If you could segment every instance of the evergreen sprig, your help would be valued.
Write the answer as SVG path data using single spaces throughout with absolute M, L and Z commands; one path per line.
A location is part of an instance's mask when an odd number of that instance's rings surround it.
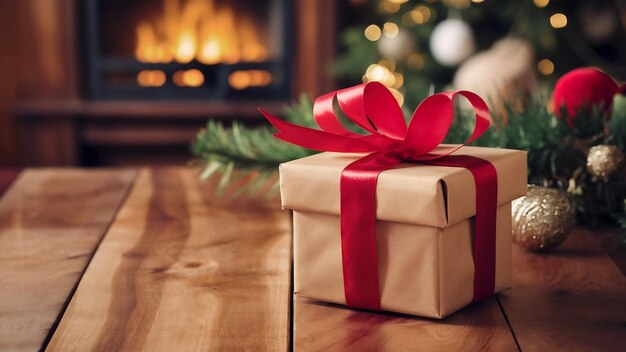
M 571 126 L 546 109 L 550 94 L 537 93 L 525 103 L 523 109 L 507 106 L 498 114 L 493 114 L 494 124 L 484 135 L 472 144 L 479 146 L 508 148 L 528 151 L 528 183 L 563 189 L 569 195 L 577 211 L 579 222 L 593 226 L 611 223 L 621 223 L 626 225 L 626 180 L 615 178 L 609 182 L 602 182 L 586 171 L 586 155 L 590 147 L 601 144 L 616 144 L 622 151 L 626 145 L 626 109 L 614 108 L 612 117 L 608 122 L 603 110 L 595 109 L 588 113 L 580 113 L 574 118 Z M 315 152 L 280 141 L 272 137 L 274 130 L 271 126 L 249 127 L 235 121 L 229 129 L 215 121 L 209 121 L 206 128 L 199 133 L 192 146 L 193 153 L 198 159 L 203 169 L 201 176 L 204 180 L 215 174 L 221 174 L 218 187 L 221 191 L 245 177 L 251 178 L 232 193 L 233 197 L 247 194 L 254 197 L 264 190 L 273 195 L 279 188 L 275 173 L 280 163 L 314 154 Z M 473 127 L 473 114 L 460 109 L 446 139 L 445 143 L 462 143 L 469 135 Z M 305 96 L 299 102 L 287 108 L 284 116 L 286 120 L 304 126 L 315 127 L 311 103 Z M 347 128 L 357 131 L 345 117 L 339 119 Z
M 285 143 L 273 137 L 274 129 L 267 125 L 255 127 L 249 127 L 238 121 L 233 122 L 230 127 L 226 127 L 220 122 L 213 120 L 209 120 L 206 128 L 200 131 L 191 146 L 191 150 L 202 170 L 200 177 L 205 180 L 216 174 L 221 175 L 218 184 L 218 193 L 222 193 L 230 186 L 247 177 L 247 182 L 242 183 L 239 188 L 232 192 L 230 196 L 237 197 L 244 194 L 255 196 L 265 190 L 269 196 L 275 194 L 278 190 L 278 182 L 274 176 L 280 163 L 314 154 L 314 152 L 291 144 Z M 310 126 L 314 124 L 311 102 L 303 95 L 299 102 L 290 106 L 285 109 L 285 117 L 288 121 L 301 125 Z
M 626 115 L 622 109 L 615 109 L 609 121 L 603 109 L 593 109 L 589 112 L 580 112 L 571 120 L 571 127 L 567 122 L 546 109 L 549 101 L 549 94 L 536 94 L 524 107 L 521 111 L 509 106 L 502 112 L 493 114 L 494 124 L 487 132 L 472 144 L 487 147 L 498 147 L 523 150 L 528 151 L 528 183 L 537 185 L 562 189 L 567 193 L 575 207 L 579 222 L 592 226 L 622 222 L 625 217 L 626 181 L 615 176 L 610 182 L 602 182 L 589 173 L 586 166 L 587 154 L 590 147 L 601 144 L 615 144 L 623 151 L 626 144 Z M 453 125 L 445 142 L 452 143 L 462 143 L 469 135 L 473 126 L 473 115 L 465 111 L 461 111 Z M 561 116 L 568 116 L 564 110 Z

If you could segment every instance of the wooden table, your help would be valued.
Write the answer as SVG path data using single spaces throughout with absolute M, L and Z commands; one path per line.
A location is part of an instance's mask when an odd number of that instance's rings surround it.
M 528 253 L 515 246 L 513 253 L 514 287 L 496 297 L 464 309 L 442 321 L 385 313 L 370 313 L 292 297 L 290 216 L 273 202 L 228 201 L 212 195 L 212 185 L 201 184 L 194 169 L 172 168 L 131 170 L 33 169 L 22 171 L 0 200 L 0 350 L 99 351 L 189 351 L 193 350 L 302 351 L 456 351 L 626 351 L 626 283 L 623 247 L 607 246 L 612 235 L 577 229 L 559 249 L 548 255 Z

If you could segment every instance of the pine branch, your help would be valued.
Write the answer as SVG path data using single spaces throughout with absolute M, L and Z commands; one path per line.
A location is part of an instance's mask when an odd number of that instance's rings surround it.
M 501 147 L 528 151 L 529 183 L 560 188 L 568 192 L 575 205 L 580 222 L 594 226 L 625 220 L 624 201 L 626 197 L 626 181 L 615 180 L 605 183 L 595 179 L 586 171 L 586 157 L 589 147 L 610 142 L 623 149 L 626 144 L 626 108 L 614 108 L 612 119 L 608 123 L 608 135 L 605 135 L 605 121 L 601 110 L 595 109 L 590 113 L 581 113 L 575 116 L 573 127 L 546 110 L 550 94 L 536 94 L 526 104 L 522 112 L 509 105 L 503 114 L 493 116 L 495 125 L 473 144 L 488 147 Z M 311 155 L 315 152 L 286 143 L 273 138 L 274 129 L 268 125 L 252 128 L 236 121 L 229 129 L 217 121 L 209 121 L 206 128 L 199 133 L 192 146 L 192 150 L 203 169 L 201 178 L 206 179 L 219 173 L 218 189 L 222 192 L 229 187 L 239 187 L 230 193 L 233 197 L 270 195 L 279 192 L 276 171 L 280 163 Z M 315 128 L 311 102 L 303 96 L 299 102 L 285 109 L 285 118 L 290 122 Z M 450 143 L 461 143 L 469 136 L 473 128 L 474 118 L 470 111 L 460 110 L 445 142 Z M 353 131 L 359 131 L 340 113 L 340 122 Z
M 595 179 L 586 169 L 586 159 L 589 148 L 596 145 L 608 143 L 615 144 L 623 150 L 626 143 L 626 109 L 614 107 L 612 117 L 605 132 L 605 115 L 602 109 L 597 108 L 587 112 L 580 112 L 574 118 L 572 127 L 546 110 L 550 95 L 536 94 L 520 113 L 509 107 L 503 115 L 494 115 L 494 126 L 472 144 L 487 147 L 499 147 L 524 150 L 528 151 L 528 179 L 531 184 L 560 188 L 568 193 L 574 204 L 580 222 L 593 226 L 610 223 L 622 222 L 625 217 L 626 181 L 616 178 L 606 183 Z M 462 111 L 451 129 L 446 142 L 451 143 L 462 143 L 470 134 L 473 127 L 473 117 L 470 112 Z M 564 110 L 561 116 L 567 116 Z
M 239 179 L 251 178 L 230 195 L 236 197 L 246 194 L 253 196 L 260 194 L 271 181 L 275 183 L 268 187 L 275 190 L 277 181 L 274 175 L 280 163 L 311 155 L 316 152 L 283 142 L 273 137 L 274 129 L 268 125 L 252 128 L 246 126 L 240 122 L 235 122 L 228 128 L 221 123 L 213 120 L 209 120 L 206 128 L 200 131 L 191 146 L 192 154 L 197 158 L 196 163 L 200 165 L 202 169 L 200 177 L 205 180 L 217 174 L 221 175 L 218 184 L 218 193 L 222 193 Z M 299 102 L 286 108 L 285 113 L 286 120 L 300 125 L 314 126 L 311 102 L 303 95 Z

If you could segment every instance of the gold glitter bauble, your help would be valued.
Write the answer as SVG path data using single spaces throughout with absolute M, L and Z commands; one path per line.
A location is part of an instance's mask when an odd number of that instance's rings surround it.
M 593 175 L 604 182 L 607 182 L 614 173 L 621 168 L 624 161 L 624 153 L 617 147 L 613 145 L 599 145 L 590 148 L 587 158 L 587 170 Z
M 527 195 L 512 202 L 512 229 L 513 241 L 528 249 L 536 251 L 548 251 L 560 245 L 565 239 L 571 230 L 575 222 L 574 210 L 571 203 L 561 190 L 529 185 Z

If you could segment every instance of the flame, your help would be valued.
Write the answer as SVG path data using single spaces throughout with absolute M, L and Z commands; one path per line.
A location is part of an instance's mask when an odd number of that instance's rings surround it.
M 272 77 L 270 72 L 263 70 L 241 70 L 232 72 L 229 76 L 228 79 L 230 86 L 235 89 L 240 90 L 245 89 L 251 87 L 260 87 L 269 85 L 272 81 Z
M 166 83 L 166 76 L 164 72 L 159 70 L 143 70 L 138 73 L 137 78 L 137 82 L 139 86 L 146 87 L 159 87 Z
M 148 63 L 168 63 L 174 61 L 181 63 L 188 63 L 195 60 L 205 64 L 248 62 L 259 62 L 268 59 L 268 51 L 258 36 L 258 32 L 252 19 L 235 13 L 232 7 L 226 4 L 217 6 L 212 0 L 163 0 L 163 16 L 153 21 L 142 21 L 136 25 L 136 38 L 135 57 L 138 61 Z
M 191 87 L 198 87 L 202 85 L 205 80 L 204 76 L 200 70 L 194 69 L 183 71 L 178 71 L 174 73 L 173 77 L 173 81 L 177 86 L 186 87 L 184 86 Z

